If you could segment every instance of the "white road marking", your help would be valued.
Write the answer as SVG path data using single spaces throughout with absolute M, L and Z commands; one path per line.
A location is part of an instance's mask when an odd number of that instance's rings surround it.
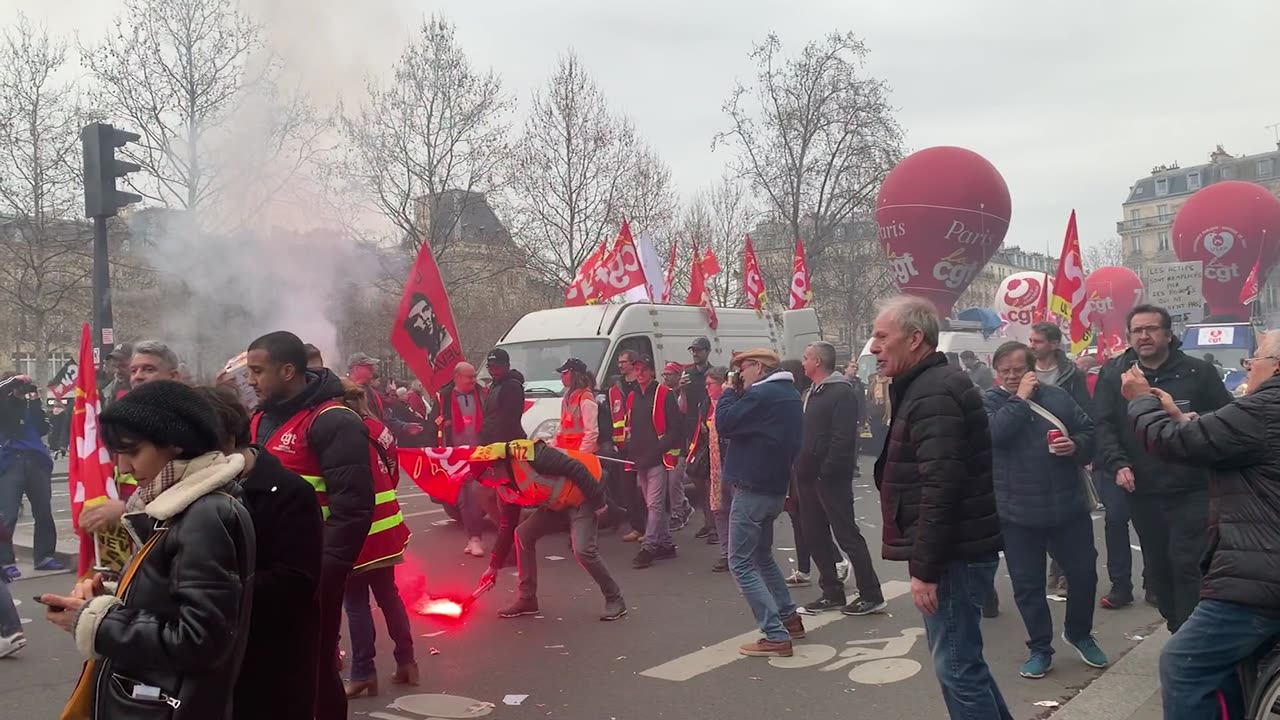
M 436 510 L 431 510 L 412 513 L 405 513 L 401 515 L 405 519 L 421 516 L 440 514 L 444 513 L 445 509 L 434 509 Z
M 678 682 L 686 681 L 744 658 L 738 651 L 740 646 L 759 638 L 758 628 L 747 632 L 643 671 L 639 675 Z M 812 631 L 837 621 L 846 620 L 850 617 L 837 612 L 828 612 L 813 616 L 804 616 L 805 631 Z M 892 580 L 882 583 L 882 591 L 887 601 L 909 594 L 911 585 L 907 581 Z

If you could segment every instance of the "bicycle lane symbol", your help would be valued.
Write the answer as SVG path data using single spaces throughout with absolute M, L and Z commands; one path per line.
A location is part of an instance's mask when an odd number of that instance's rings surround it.
M 897 637 L 848 641 L 843 652 L 832 646 L 813 644 L 798 644 L 794 646 L 795 655 L 789 658 L 773 658 L 768 661 L 772 666 L 787 669 L 808 668 L 830 663 L 820 668 L 820 672 L 832 672 L 853 665 L 847 674 L 850 680 L 859 684 L 878 685 L 898 682 L 908 679 L 921 671 L 921 664 L 904 656 L 911 652 L 918 638 L 925 634 L 924 628 L 907 628 Z

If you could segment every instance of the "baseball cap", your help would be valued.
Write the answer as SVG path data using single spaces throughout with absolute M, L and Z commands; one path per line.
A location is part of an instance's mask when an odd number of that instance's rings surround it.
M 133 348 L 132 343 L 125 343 L 117 344 L 111 351 L 108 356 L 110 359 L 119 359 L 130 358 L 133 353 Z
M 585 363 L 579 359 L 575 358 L 568 358 L 557 370 L 557 372 L 562 373 L 570 371 L 587 372 L 588 369 Z
M 488 365 L 510 366 L 510 358 L 508 352 L 501 348 L 495 348 L 487 354 L 486 363 Z
M 704 337 L 697 337 L 691 344 L 688 349 L 691 350 L 695 350 L 711 351 L 711 344 L 708 338 Z
M 649 355 L 641 354 L 635 359 L 634 364 L 642 366 L 651 369 L 655 367 L 653 358 Z
M 364 365 L 377 365 L 381 362 L 378 359 L 374 358 L 363 352 L 357 352 L 350 356 L 347 363 L 349 368 Z
M 679 373 L 683 372 L 684 368 L 682 365 L 676 362 L 668 362 L 663 369 L 664 374 L 667 373 Z

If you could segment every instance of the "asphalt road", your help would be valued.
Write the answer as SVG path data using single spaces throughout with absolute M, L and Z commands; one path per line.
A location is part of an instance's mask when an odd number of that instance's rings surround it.
M 480 599 L 461 620 L 411 616 L 423 685 L 408 690 L 390 685 L 392 647 L 383 632 L 378 643 L 381 695 L 352 702 L 352 716 L 399 720 L 448 717 L 439 694 L 461 696 L 460 706 L 493 702 L 491 717 L 518 720 L 549 717 L 612 720 L 701 717 L 946 717 L 924 640 L 921 618 L 910 602 L 905 564 L 876 561 L 890 606 L 888 613 L 859 619 L 830 614 L 805 619 L 810 631 L 791 660 L 741 658 L 735 648 L 755 637 L 754 623 L 730 576 L 709 572 L 717 552 L 693 537 L 696 522 L 677 535 L 680 556 L 644 570 L 631 569 L 630 560 L 637 548 L 610 534 L 601 538 L 601 549 L 625 594 L 631 614 L 617 623 L 598 622 L 603 600 L 587 575 L 572 559 L 566 535 L 548 536 L 539 546 L 541 616 L 507 620 L 496 618 L 496 611 L 516 598 L 514 570 L 503 571 L 497 588 Z M 69 575 L 28 579 L 10 585 L 29 623 L 30 645 L 16 658 L 0 661 L 0 707 L 13 708 L 12 717 L 50 717 L 60 709 L 80 668 L 70 638 L 43 622 L 31 595 L 66 588 Z M 402 594 L 413 604 L 423 593 L 460 598 L 471 591 L 487 560 L 462 555 L 465 535 L 417 488 L 401 486 L 405 516 L 414 531 L 409 562 L 398 569 Z M 1043 717 L 1050 711 L 1036 702 L 1065 700 L 1098 676 L 1059 642 L 1055 667 L 1046 679 L 1035 681 L 1018 678 L 1017 668 L 1025 658 L 1025 633 L 1003 570 L 997 578 L 1005 612 L 984 624 L 987 658 L 1016 719 Z M 1139 605 L 1120 611 L 1097 611 L 1095 625 L 1098 641 L 1114 662 L 1159 620 L 1155 609 Z M 868 478 L 859 478 L 856 504 L 864 532 L 879 547 L 878 500 Z M 779 522 L 776 555 L 788 571 L 792 560 L 789 523 Z M 795 591 L 801 602 L 818 597 L 816 586 Z M 1064 604 L 1050 603 L 1059 629 Z M 1095 521 L 1097 547 L 1103 547 L 1101 517 Z M 507 705 L 508 696 L 528 695 L 517 705 Z M 1100 556 L 1099 577 L 1106 573 Z

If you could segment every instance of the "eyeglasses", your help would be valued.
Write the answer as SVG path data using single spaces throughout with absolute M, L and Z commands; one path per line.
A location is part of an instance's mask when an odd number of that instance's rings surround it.
M 1009 367 L 1002 369 L 997 368 L 996 372 L 999 376 L 1006 377 L 1022 377 L 1028 372 L 1028 368 L 1025 366 L 1020 367 Z
M 1155 336 L 1158 332 L 1167 329 L 1160 325 L 1151 325 L 1131 328 L 1129 332 L 1131 336 L 1136 336 L 1146 335 Z
M 1250 370 L 1254 363 L 1259 360 L 1276 360 L 1280 358 L 1273 356 L 1258 356 L 1260 357 L 1248 358 L 1241 358 L 1240 363 L 1241 367 L 1246 370 Z

